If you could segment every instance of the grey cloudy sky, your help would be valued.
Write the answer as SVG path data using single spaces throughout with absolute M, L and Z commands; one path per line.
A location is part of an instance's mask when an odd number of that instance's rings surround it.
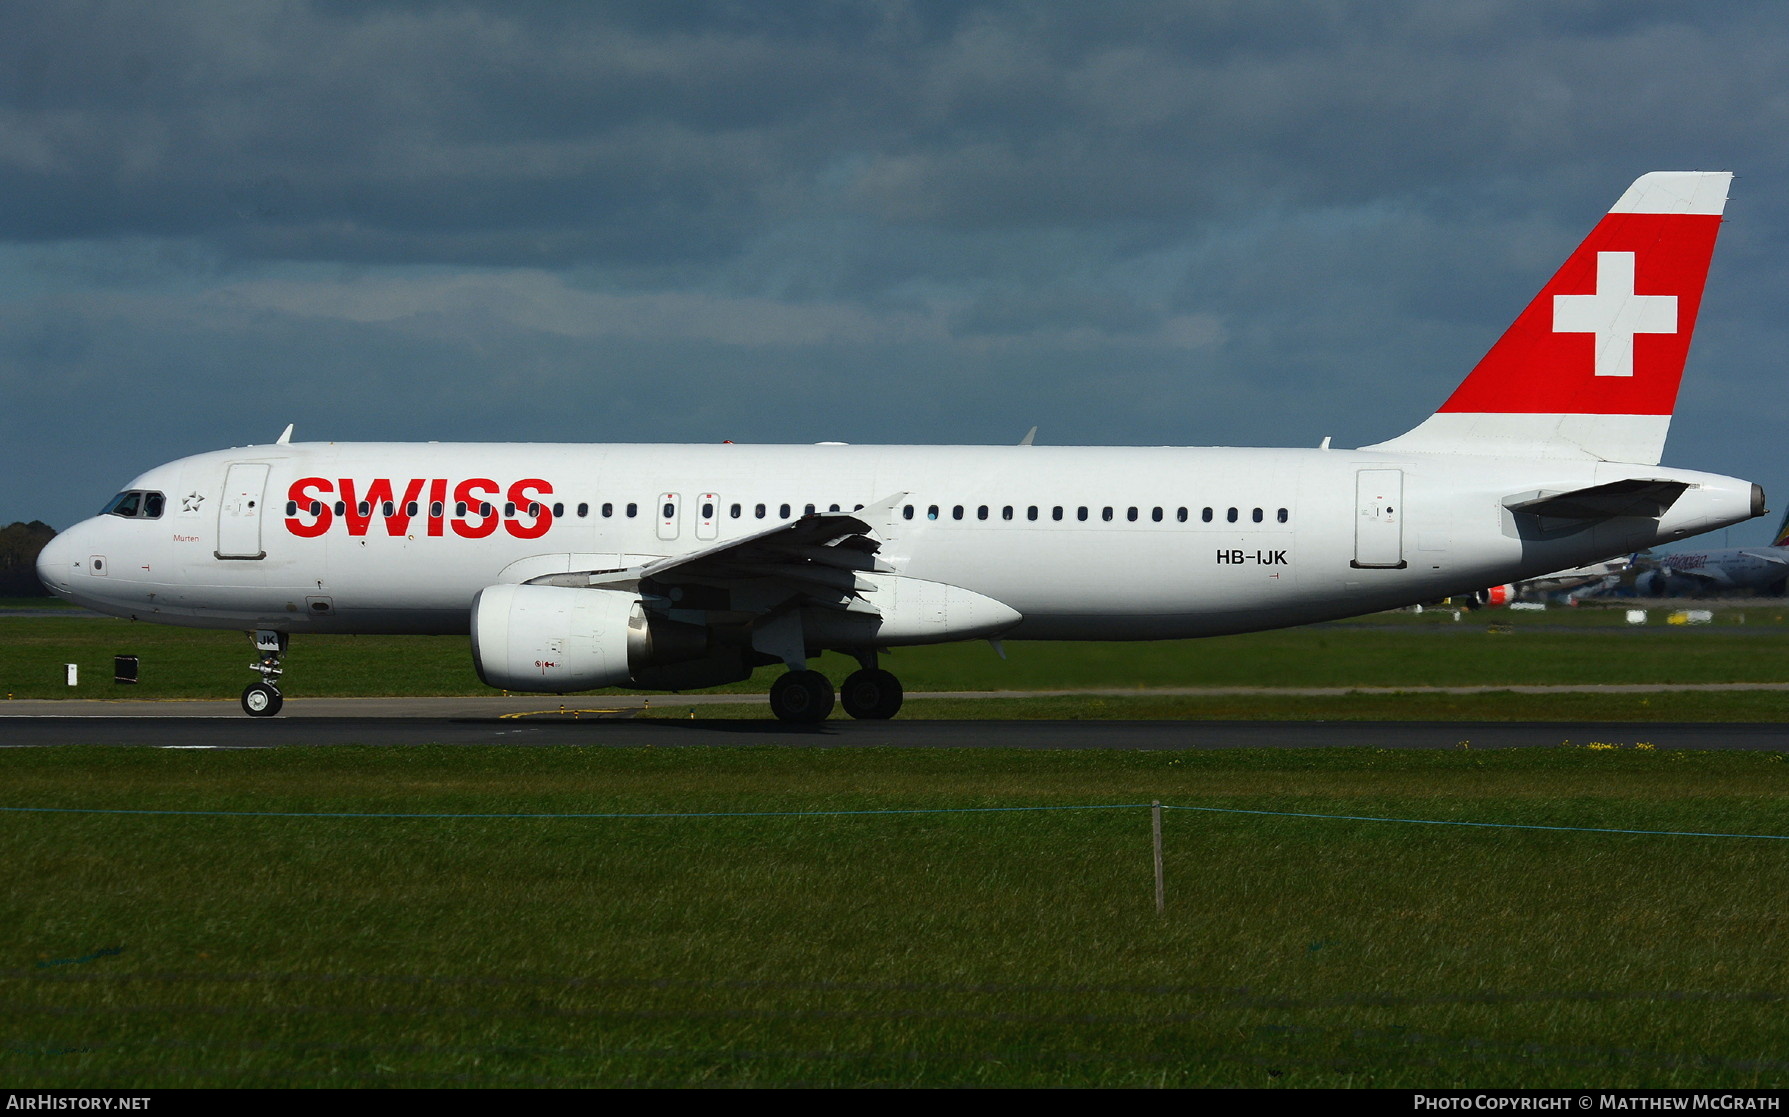
M 1731 169 L 1738 173 L 1666 461 L 1755 479 L 1789 502 L 1781 360 L 1789 337 L 1789 4 L 1517 3 L 797 2 L 88 4 L 64 1 L 0 5 L 0 517 L 70 524 L 146 467 L 190 452 L 271 440 L 288 421 L 315 440 L 1014 442 L 1034 423 L 1047 443 L 1355 445 L 1397 435 L 1434 409 L 1628 182 L 1649 169 Z

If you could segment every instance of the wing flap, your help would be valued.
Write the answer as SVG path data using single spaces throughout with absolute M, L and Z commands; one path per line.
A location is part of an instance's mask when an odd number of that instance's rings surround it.
M 785 592 L 826 607 L 875 614 L 863 595 L 875 592 L 879 585 L 869 575 L 893 572 L 892 566 L 876 557 L 881 544 L 871 537 L 871 521 L 889 514 L 904 492 L 863 510 L 851 512 L 816 512 L 737 538 L 675 556 L 660 558 L 626 568 L 548 574 L 533 580 L 558 585 L 636 589 L 649 582 L 661 586 L 700 581 L 711 583 L 750 581 L 772 587 L 781 586 Z

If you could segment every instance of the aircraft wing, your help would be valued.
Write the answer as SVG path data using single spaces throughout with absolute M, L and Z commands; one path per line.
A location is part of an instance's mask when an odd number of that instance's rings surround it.
M 882 545 L 871 537 L 871 520 L 880 520 L 906 493 L 901 493 L 868 508 L 852 512 L 814 512 L 736 539 L 623 569 L 550 574 L 531 580 L 535 583 L 634 590 L 647 580 L 663 586 L 689 582 L 733 582 L 749 580 L 780 586 L 785 595 L 801 594 L 812 601 L 854 611 L 872 612 L 860 595 L 876 590 L 875 584 L 858 573 L 888 573 L 893 568 L 875 556 Z
M 1672 480 L 1634 478 L 1563 492 L 1542 490 L 1511 495 L 1502 502 L 1512 512 L 1559 519 L 1599 520 L 1625 516 L 1658 517 L 1669 509 L 1688 487 L 1688 483 Z

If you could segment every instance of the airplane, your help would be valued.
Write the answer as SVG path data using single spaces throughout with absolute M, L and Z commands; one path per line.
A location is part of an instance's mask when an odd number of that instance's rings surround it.
M 1511 583 L 1486 587 L 1465 600 L 1467 608 L 1499 608 L 1521 601 L 1543 601 L 1548 598 L 1562 596 L 1569 604 L 1618 583 L 1632 561 L 1632 556 L 1623 555 Z
M 1765 547 L 1724 548 L 1698 552 L 1678 552 L 1649 556 L 1636 556 L 1633 587 L 1641 596 L 1664 596 L 1674 589 L 1694 594 L 1734 590 L 1753 590 L 1775 594 L 1783 594 L 1785 581 L 1789 576 L 1789 515 L 1786 515 L 1774 540 Z
M 469 633 L 476 671 L 494 689 L 559 694 L 611 687 L 685 691 L 743 680 L 758 666 L 784 664 L 768 695 L 776 718 L 806 724 L 827 718 L 837 698 L 854 718 L 888 719 L 901 707 L 904 689 L 880 658 L 896 647 L 964 640 L 1143 640 L 1218 636 L 1360 615 L 1537 576 L 1742 522 L 1766 512 L 1763 489 L 1742 479 L 1659 466 L 1731 178 L 1728 172 L 1651 172 L 1633 183 L 1435 413 L 1401 436 L 1356 449 L 1176 448 L 1005 446 L 428 444 L 292 442 L 290 425 L 276 442 L 194 455 L 154 468 L 42 549 L 37 570 L 50 591 L 74 603 L 137 621 L 248 631 L 258 654 L 241 705 L 251 717 L 277 714 L 289 638 L 308 633 Z M 858 662 L 838 692 L 809 662 L 830 650 Z

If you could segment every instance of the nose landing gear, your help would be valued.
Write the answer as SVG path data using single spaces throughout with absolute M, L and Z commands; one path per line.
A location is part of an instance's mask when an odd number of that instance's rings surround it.
M 250 665 L 251 669 L 260 673 L 263 680 L 246 687 L 241 696 L 242 709 L 251 717 L 270 717 L 276 715 L 283 704 L 283 698 L 276 684 L 283 672 L 282 660 L 288 645 L 288 633 L 270 630 L 258 630 L 252 633 L 259 659 Z

